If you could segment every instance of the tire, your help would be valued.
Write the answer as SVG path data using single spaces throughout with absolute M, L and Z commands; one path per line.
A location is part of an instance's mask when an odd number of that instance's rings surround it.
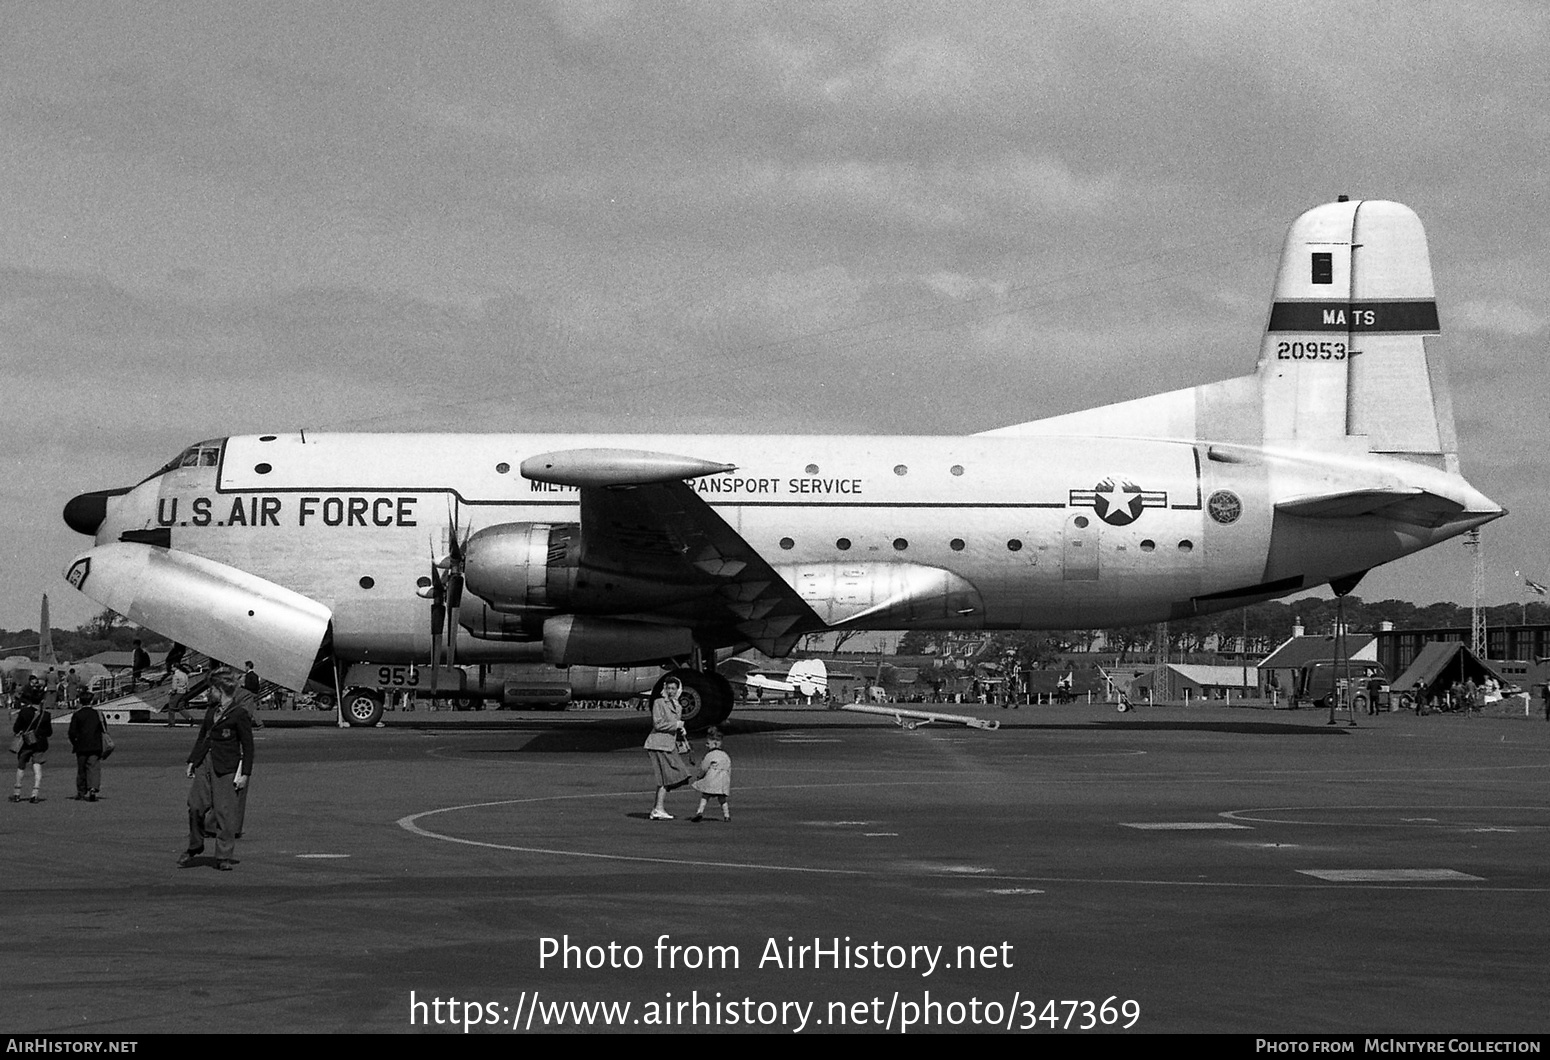
M 485 709 L 482 697 L 476 695 L 466 694 L 452 696 L 451 701 L 454 711 L 472 711 Z
M 734 695 L 731 684 L 722 676 L 689 669 L 676 669 L 657 681 L 652 693 L 653 700 L 661 695 L 662 684 L 669 677 L 677 678 L 682 684 L 681 704 L 683 725 L 691 732 L 700 732 L 725 720 L 732 710 Z
M 384 707 L 384 701 L 381 693 L 372 689 L 360 687 L 346 689 L 342 713 L 348 724 L 354 727 L 366 727 L 375 726 L 381 719 Z
M 1359 693 L 1351 700 L 1351 709 L 1354 711 L 1361 710 L 1366 711 L 1369 702 L 1367 694 Z
M 1403 711 L 1406 710 L 1412 710 L 1414 707 L 1414 701 L 1411 695 L 1407 693 L 1401 695 L 1398 701 L 1398 708 Z

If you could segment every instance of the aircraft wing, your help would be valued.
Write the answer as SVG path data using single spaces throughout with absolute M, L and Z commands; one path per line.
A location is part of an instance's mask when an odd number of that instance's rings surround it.
M 1465 511 L 1465 506 L 1457 501 L 1420 489 L 1381 490 L 1357 490 L 1289 500 L 1276 505 L 1276 510 L 1300 517 L 1322 519 L 1376 516 L 1427 528 L 1437 528 L 1452 522 Z
M 825 628 L 821 618 L 736 531 L 685 483 L 688 478 L 731 470 L 729 465 L 669 455 L 608 450 L 575 450 L 530 458 L 521 465 L 524 477 L 580 487 L 582 567 L 681 588 L 694 597 L 693 626 L 718 628 L 729 643 L 743 639 L 775 658 L 786 654 L 803 634 Z

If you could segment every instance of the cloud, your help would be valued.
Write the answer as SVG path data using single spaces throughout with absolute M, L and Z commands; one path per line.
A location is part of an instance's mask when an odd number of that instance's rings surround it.
M 1547 321 L 1544 313 L 1536 313 L 1510 300 L 1485 300 L 1475 299 L 1455 306 L 1448 313 L 1449 320 L 1466 329 L 1473 329 L 1510 337 L 1526 337 L 1536 335 L 1545 330 Z

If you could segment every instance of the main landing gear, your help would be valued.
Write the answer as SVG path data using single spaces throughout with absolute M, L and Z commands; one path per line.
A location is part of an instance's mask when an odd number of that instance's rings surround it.
M 663 683 L 670 677 L 678 679 L 682 686 L 680 701 L 683 725 L 691 732 L 700 732 L 725 720 L 731 712 L 735 696 L 730 682 L 720 675 L 693 668 L 677 668 L 664 675 L 655 685 L 652 692 L 653 700 L 661 695 Z

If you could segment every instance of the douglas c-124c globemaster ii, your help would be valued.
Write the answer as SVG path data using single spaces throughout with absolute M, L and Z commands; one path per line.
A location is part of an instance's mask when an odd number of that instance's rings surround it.
M 64 509 L 67 524 L 96 540 L 65 572 L 77 590 L 139 624 L 220 659 L 249 659 L 281 686 L 346 688 L 347 715 L 358 723 L 376 720 L 381 680 L 362 676 L 399 666 L 416 683 L 455 687 L 463 664 L 542 660 L 557 666 L 677 665 L 693 725 L 717 722 L 731 710 L 730 685 L 714 672 L 717 650 L 749 645 L 782 657 L 804 633 L 829 629 L 1028 629 L 1132 625 L 1227 609 L 1328 583 L 1347 592 L 1368 569 L 1462 534 L 1505 513 L 1461 477 L 1425 234 L 1413 211 L 1389 201 L 1339 201 L 1307 211 L 1288 231 L 1256 372 L 1239 378 L 963 437 L 645 435 L 279 434 L 198 443 L 135 487 L 79 495 Z

